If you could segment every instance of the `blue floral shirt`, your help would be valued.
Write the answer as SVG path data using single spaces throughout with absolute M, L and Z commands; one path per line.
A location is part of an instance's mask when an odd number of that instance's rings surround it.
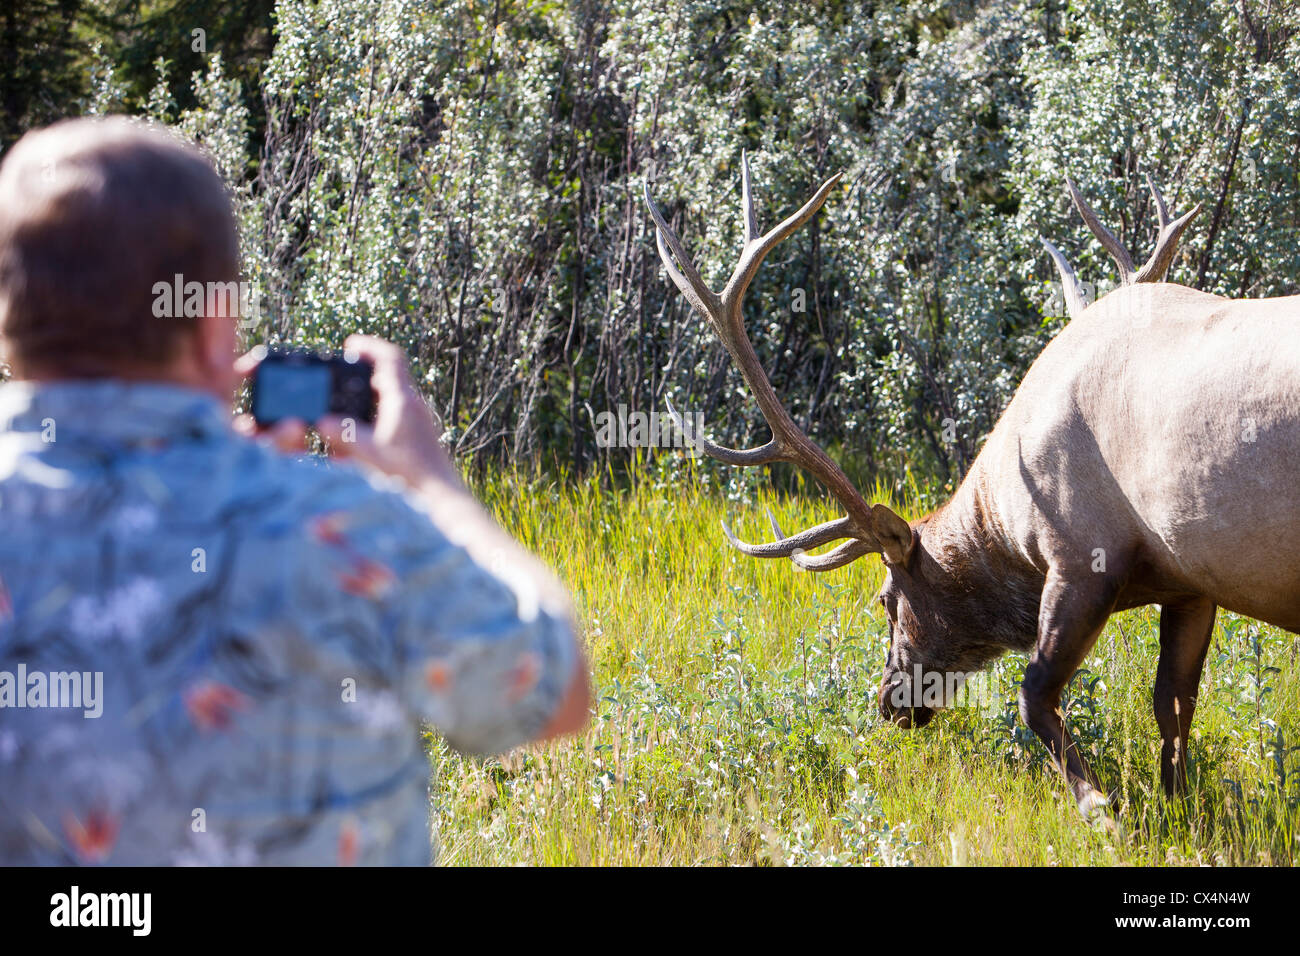
M 431 858 L 429 776 L 420 723 L 429 722 L 458 751 L 500 753 L 534 737 L 554 713 L 578 663 L 568 623 L 549 616 L 449 540 L 399 491 L 380 487 L 349 466 L 284 456 L 232 432 L 229 408 L 197 391 L 158 384 L 67 382 L 0 384 L 0 864 L 427 864 Z

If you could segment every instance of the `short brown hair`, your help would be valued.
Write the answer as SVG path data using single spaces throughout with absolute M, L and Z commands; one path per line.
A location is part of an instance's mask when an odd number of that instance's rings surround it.
M 195 317 L 156 317 L 154 285 L 180 275 L 188 282 L 231 282 L 239 278 L 238 242 L 230 201 L 220 177 L 204 154 L 163 128 L 124 117 L 70 119 L 23 136 L 0 165 L 0 332 L 16 372 L 33 367 L 73 377 L 111 375 L 115 369 L 165 367 L 197 324 Z

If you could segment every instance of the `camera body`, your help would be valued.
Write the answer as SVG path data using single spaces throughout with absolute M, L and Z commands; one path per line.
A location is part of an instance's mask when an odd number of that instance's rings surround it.
M 252 376 L 252 414 L 259 427 L 266 427 L 287 419 L 298 419 L 310 425 L 328 415 L 336 415 L 372 424 L 375 414 L 375 401 L 371 385 L 373 366 L 364 359 L 324 355 L 304 350 L 270 350 L 258 364 Z

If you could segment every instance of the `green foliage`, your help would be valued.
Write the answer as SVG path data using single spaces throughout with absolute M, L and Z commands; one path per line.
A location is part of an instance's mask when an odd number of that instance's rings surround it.
M 258 91 L 258 75 L 272 47 L 271 12 L 276 0 L 113 0 L 10 0 L 0 13 L 0 148 L 4 150 L 26 131 L 66 117 L 107 112 L 132 112 L 158 116 L 165 102 L 186 110 L 199 102 L 199 86 L 190 82 L 191 74 L 208 68 L 210 54 L 221 54 L 226 72 L 240 81 L 246 110 L 254 106 Z M 260 112 L 252 110 L 253 129 L 260 139 Z
M 45 124 L 77 108 L 77 101 L 84 95 L 88 76 L 76 29 L 81 7 L 79 0 L 25 0 L 21 3 L 7 3 L 0 17 L 0 149 L 6 148 L 29 128 Z
M 911 471 L 950 485 L 963 474 L 1033 358 L 1060 324 L 1060 295 L 1037 236 L 1055 240 L 1098 292 L 1114 280 L 1111 266 L 1066 201 L 1061 181 L 1071 172 L 1139 260 L 1154 241 L 1155 218 L 1142 179 L 1150 171 L 1178 210 L 1203 202 L 1172 278 L 1230 296 L 1296 292 L 1295 234 L 1300 222 L 1300 11 L 1270 0 L 925 2 L 788 4 L 774 0 L 444 0 L 281 0 L 274 8 L 274 47 L 250 74 L 263 19 L 253 1 L 212 22 L 213 44 L 193 77 L 183 10 L 128 22 L 136 32 L 90 61 L 86 104 L 121 105 L 174 121 L 209 146 L 239 199 L 247 270 L 265 298 L 258 338 L 333 347 L 355 329 L 387 335 L 406 346 L 459 454 L 617 473 L 633 462 L 626 449 L 598 447 L 591 417 L 615 408 L 700 410 L 717 438 L 744 443 L 764 430 L 727 355 L 662 274 L 640 190 L 647 180 L 710 283 L 721 286 L 739 254 L 739 154 L 751 154 L 762 222 L 776 222 L 837 169 L 848 173 L 821 215 L 767 260 L 746 302 L 746 322 L 761 359 L 796 418 L 861 475 L 884 476 L 901 488 Z

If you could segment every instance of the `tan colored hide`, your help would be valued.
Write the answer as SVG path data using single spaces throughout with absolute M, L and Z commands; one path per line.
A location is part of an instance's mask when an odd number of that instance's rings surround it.
M 1108 563 L 1133 558 L 1132 579 L 1121 593 L 1118 608 L 1160 601 L 1173 595 L 1201 594 L 1223 607 L 1293 631 L 1300 630 L 1300 296 L 1263 300 L 1228 300 L 1173 284 L 1144 284 L 1118 289 L 1089 307 L 1048 345 L 1028 373 L 947 512 L 976 495 L 1009 548 L 1044 573 L 1052 564 L 1091 572 L 1099 556 Z

